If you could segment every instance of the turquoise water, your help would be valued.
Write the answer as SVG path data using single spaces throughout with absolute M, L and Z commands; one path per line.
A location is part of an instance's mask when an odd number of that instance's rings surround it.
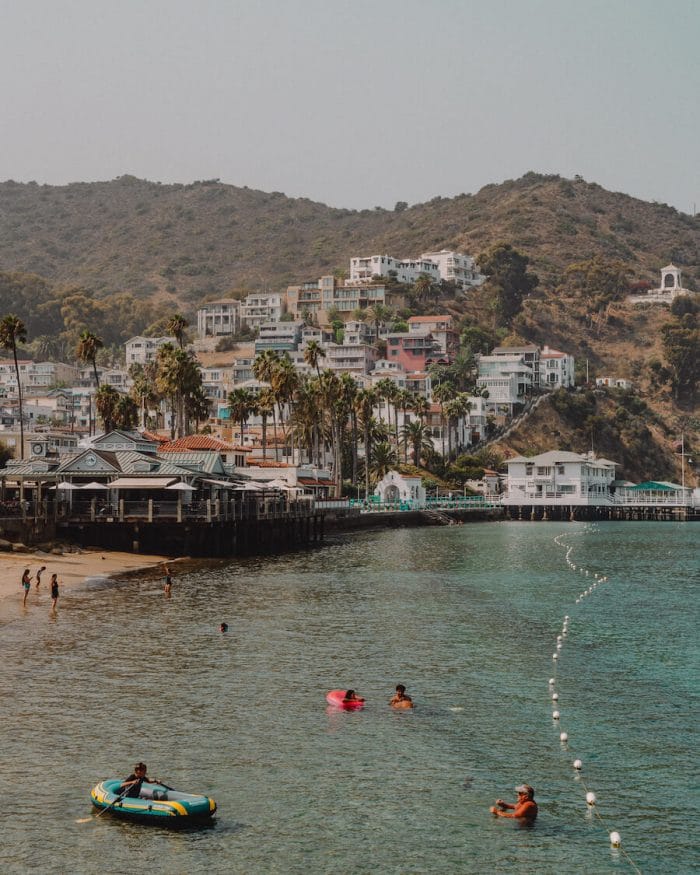
M 349 535 L 314 552 L 201 569 L 176 578 L 172 599 L 164 599 L 158 580 L 91 583 L 63 595 L 56 620 L 48 617 L 48 603 L 10 616 L 1 628 L 2 872 L 58 873 L 161 871 L 172 873 L 480 873 L 525 871 L 540 873 L 690 872 L 700 867 L 693 837 L 698 823 L 698 531 L 692 524 L 569 524 L 512 522 Z M 89 788 L 103 777 L 127 775 L 138 758 L 170 785 L 215 796 L 220 812 L 213 829 L 182 833 L 115 822 L 107 816 L 78 825 L 90 813 Z M 513 786 L 524 781 L 534 785 L 541 812 L 533 829 L 488 814 L 495 797 L 514 799 Z M 325 705 L 326 690 L 352 686 L 368 698 L 364 712 L 335 712 Z M 404 682 L 417 705 L 413 712 L 393 712 L 385 706 L 397 682 Z M 555 666 L 561 721 L 553 721 L 549 684 Z M 551 659 L 565 614 L 571 617 L 558 662 Z M 576 604 L 596 574 L 610 578 Z M 621 833 L 623 849 L 610 849 L 609 830 Z M 584 802 L 587 790 L 599 798 L 594 812 Z M 222 619 L 231 625 L 227 636 L 217 632 Z M 584 762 L 580 775 L 571 766 L 577 757 Z

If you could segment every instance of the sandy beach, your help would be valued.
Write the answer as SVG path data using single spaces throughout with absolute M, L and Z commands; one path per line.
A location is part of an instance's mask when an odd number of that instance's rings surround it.
M 61 593 L 79 586 L 86 578 L 101 576 L 108 577 L 143 569 L 153 574 L 155 569 L 166 564 L 175 566 L 178 561 L 159 556 L 97 550 L 82 550 L 78 552 L 56 555 L 40 552 L 19 554 L 13 553 L 0 553 L 0 606 L 10 600 L 21 604 L 23 597 L 23 590 L 20 582 L 24 569 L 28 568 L 32 579 L 30 601 L 36 590 L 36 572 L 42 566 L 47 566 L 41 576 L 40 592 L 47 596 L 50 591 L 50 577 L 57 572 Z

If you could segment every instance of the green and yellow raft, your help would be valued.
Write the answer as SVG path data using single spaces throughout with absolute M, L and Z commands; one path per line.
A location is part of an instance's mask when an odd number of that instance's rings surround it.
M 113 816 L 143 823 L 177 827 L 201 824 L 210 822 L 216 811 L 217 806 L 214 800 L 207 796 L 190 794 L 167 788 L 160 784 L 142 783 L 139 797 L 120 796 L 119 788 L 122 783 L 121 779 L 106 779 L 95 786 L 91 792 L 92 804 L 99 809 L 108 809 Z

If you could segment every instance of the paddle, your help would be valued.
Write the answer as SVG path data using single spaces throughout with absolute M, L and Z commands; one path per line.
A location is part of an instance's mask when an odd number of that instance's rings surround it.
M 93 814 L 85 818 L 77 819 L 75 823 L 85 823 L 98 818 L 111 809 L 118 802 L 124 798 L 131 788 L 131 784 L 112 802 L 107 806 L 99 811 L 97 814 Z

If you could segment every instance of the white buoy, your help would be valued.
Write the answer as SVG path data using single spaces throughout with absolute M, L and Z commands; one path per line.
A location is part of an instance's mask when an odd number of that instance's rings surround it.
M 570 618 L 569 617 L 568 615 L 565 615 L 564 620 L 566 622 L 568 622 Z
M 559 720 L 560 716 L 560 712 L 558 710 L 554 710 L 552 713 L 552 716 L 554 720 Z
M 552 699 L 552 701 L 558 701 L 559 697 L 558 693 L 554 692 L 551 697 Z
M 609 835 L 610 842 L 612 846 L 616 848 L 621 846 L 621 835 L 616 831 L 612 831 Z
M 563 645 L 560 643 L 559 642 L 556 646 L 556 648 L 558 652 L 561 651 Z
M 585 572 L 586 577 L 587 576 L 589 575 L 589 571 L 587 569 Z
M 595 578 L 598 578 L 599 574 L 598 576 L 598 573 L 595 573 Z
M 565 732 L 561 732 L 560 735 L 560 741 L 564 743 L 568 741 L 568 734 Z
M 577 604 L 581 603 L 580 602 L 580 598 L 577 598 L 575 602 Z
M 556 660 L 558 659 L 558 654 L 556 653 L 555 652 L 552 656 L 553 659 Z
M 562 635 L 558 635 L 557 638 L 557 642 L 561 642 L 562 638 Z
M 589 791 L 586 795 L 586 801 L 589 806 L 591 806 L 595 805 L 596 801 L 596 797 L 594 793 Z
M 577 759 L 573 761 L 573 768 L 577 770 L 581 770 L 582 768 L 582 761 L 579 759 Z
M 550 678 L 549 680 L 549 684 L 550 686 L 554 686 L 555 682 L 555 678 Z

